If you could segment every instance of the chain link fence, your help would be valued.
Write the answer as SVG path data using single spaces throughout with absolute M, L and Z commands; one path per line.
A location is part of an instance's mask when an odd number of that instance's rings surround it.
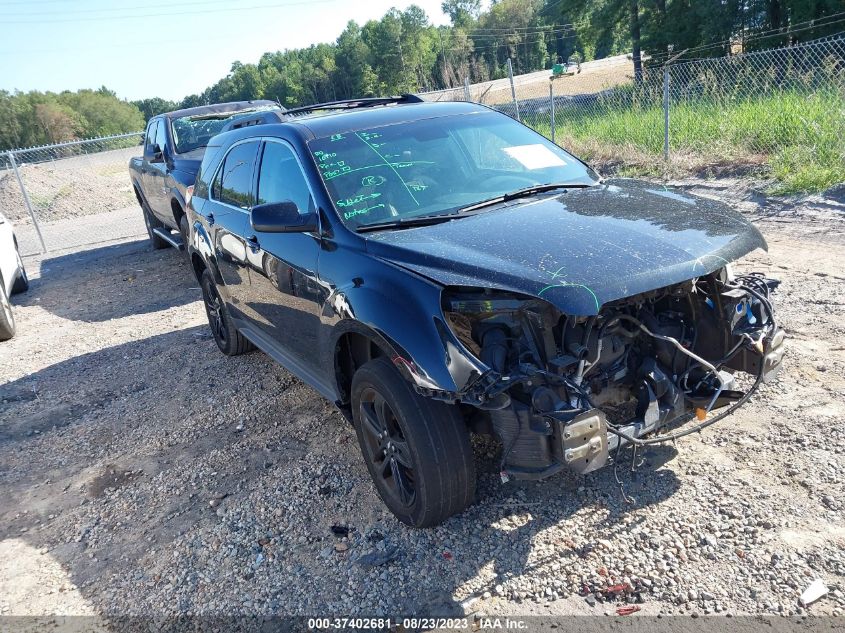
M 484 104 L 521 120 L 581 157 L 600 163 L 614 162 L 628 165 L 740 163 L 762 165 L 796 190 L 816 190 L 845 180 L 845 36 L 841 35 L 790 47 L 655 66 L 647 62 L 640 78 L 635 80 L 631 59 L 625 55 L 559 67 L 557 74 L 545 71 L 421 94 L 428 101 L 472 101 Z M 130 157 L 140 154 L 141 132 L 0 153 L 0 210 L 13 221 L 23 255 L 66 249 L 146 234 L 126 170 Z
M 141 153 L 142 132 L 22 149 L 0 153 L 0 211 L 13 222 L 22 255 L 61 250 L 145 234 L 145 226 L 134 195 L 127 171 L 130 158 Z
M 568 66 L 556 77 L 551 71 L 442 91 L 425 93 L 420 96 L 429 101 L 466 100 L 485 104 L 526 123 L 574 153 L 599 162 L 657 165 L 662 161 L 680 165 L 746 164 L 763 166 L 795 190 L 819 189 L 845 180 L 845 36 L 840 35 L 799 45 L 716 58 L 697 59 L 658 66 L 647 64 L 636 81 L 631 60 L 625 56 Z

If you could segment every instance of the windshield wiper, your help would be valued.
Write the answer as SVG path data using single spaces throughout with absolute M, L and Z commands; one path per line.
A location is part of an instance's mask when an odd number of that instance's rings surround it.
M 395 220 L 359 226 L 356 230 L 358 233 L 381 230 L 389 228 L 403 228 L 436 224 L 451 220 L 479 209 L 520 198 L 527 197 L 540 193 L 561 189 L 587 188 L 592 184 L 580 183 L 547 183 L 523 188 L 486 200 L 456 209 L 446 213 L 408 218 L 399 218 Z
M 549 183 L 545 184 L 535 185 L 516 190 L 485 200 L 458 209 L 458 213 L 462 214 L 486 207 L 521 198 L 528 197 L 541 193 L 561 189 L 565 189 L 586 188 L 593 185 L 585 183 Z
M 432 225 L 448 221 L 456 217 L 455 211 L 450 213 L 407 218 L 399 218 L 389 221 L 363 225 L 359 226 L 355 230 L 359 233 L 375 231 L 391 228 L 407 228 L 411 227 Z

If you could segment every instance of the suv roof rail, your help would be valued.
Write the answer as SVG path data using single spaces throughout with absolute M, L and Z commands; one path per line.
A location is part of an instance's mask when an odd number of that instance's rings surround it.
M 277 110 L 268 110 L 259 112 L 249 112 L 235 117 L 224 125 L 221 129 L 219 133 L 225 132 L 250 126 L 268 124 L 279 123 L 285 120 L 285 112 Z
M 384 105 L 408 103 L 421 103 L 425 101 L 418 96 L 413 94 L 404 94 L 395 96 L 381 97 L 370 97 L 357 99 L 341 100 L 293 108 L 286 110 L 285 115 L 298 115 L 314 111 L 327 110 L 341 110 L 379 106 Z

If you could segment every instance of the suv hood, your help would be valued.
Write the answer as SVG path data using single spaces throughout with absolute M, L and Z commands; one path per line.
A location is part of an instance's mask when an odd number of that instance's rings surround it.
M 428 277 L 440 284 L 498 289 L 541 297 L 569 315 L 596 315 L 604 303 L 708 274 L 758 248 L 768 249 L 765 240 L 755 227 L 727 205 L 641 181 L 615 179 L 584 189 L 573 189 L 557 195 L 519 200 L 472 215 L 430 226 L 380 232 L 368 235 L 367 248 L 373 255 Z

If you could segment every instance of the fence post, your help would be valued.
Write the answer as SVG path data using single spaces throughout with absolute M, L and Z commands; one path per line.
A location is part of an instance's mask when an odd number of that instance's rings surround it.
M 471 101 L 470 82 L 469 77 L 467 76 L 464 81 L 464 85 L 465 101 L 469 102 Z
M 555 102 L 553 89 L 554 81 L 550 79 L 549 85 L 550 87 L 550 112 L 551 134 L 551 138 L 552 142 L 555 142 L 556 129 L 555 112 Z
M 519 105 L 516 97 L 514 80 L 512 64 L 511 58 L 507 58 L 507 64 L 508 74 L 516 115 L 517 120 L 521 122 L 521 117 L 519 109 Z
M 15 174 L 27 209 L 37 233 L 42 249 L 42 253 L 46 253 L 47 249 L 45 243 L 39 224 L 33 209 L 27 192 L 16 162 L 14 158 L 14 152 L 9 151 L 8 154 L 9 160 Z
M 669 87 L 670 75 L 668 65 L 664 66 L 663 85 L 663 99 L 664 121 L 664 160 L 668 163 L 670 157 L 669 138 L 669 125 L 670 119 L 669 104 Z

